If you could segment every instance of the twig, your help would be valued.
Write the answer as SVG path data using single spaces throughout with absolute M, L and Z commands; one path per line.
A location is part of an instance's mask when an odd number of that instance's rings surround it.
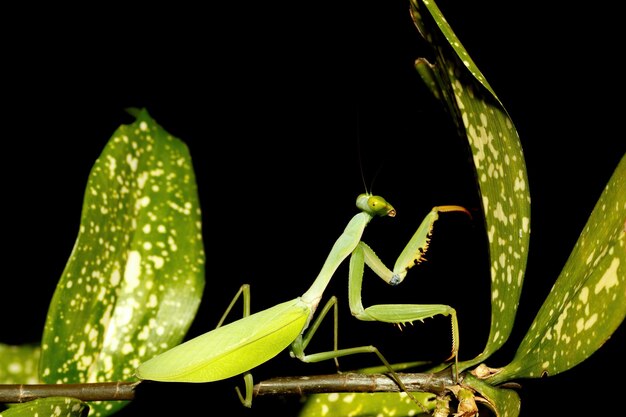
M 257 383 L 254 387 L 254 396 L 281 395 L 300 395 L 316 393 L 345 392 L 400 392 L 398 385 L 390 376 L 383 374 L 343 373 L 323 375 L 284 377 L 270 379 Z M 69 384 L 0 384 L 0 403 L 20 403 L 34 400 L 40 398 L 57 396 L 74 398 L 86 401 L 134 400 L 136 396 L 136 389 L 142 381 L 135 382 L 124 382 Z M 443 393 L 447 387 L 454 385 L 454 381 L 449 371 L 435 374 L 413 373 L 396 373 L 409 391 L 417 391 L 430 392 L 437 394 Z
M 269 395 L 301 395 L 315 393 L 346 392 L 397 392 L 401 391 L 396 381 L 388 375 L 382 374 L 344 373 L 338 374 L 275 378 L 260 382 L 254 386 L 254 396 Z M 454 381 L 449 372 L 435 374 L 413 373 L 396 373 L 409 391 L 431 392 L 437 394 L 443 393 L 446 387 L 454 385 Z
M 84 401 L 133 400 L 135 397 L 135 389 L 140 383 L 140 382 L 83 383 L 85 384 L 8 384 L 0 385 L 0 403 L 20 403 L 34 400 L 38 398 L 59 396 L 76 398 Z

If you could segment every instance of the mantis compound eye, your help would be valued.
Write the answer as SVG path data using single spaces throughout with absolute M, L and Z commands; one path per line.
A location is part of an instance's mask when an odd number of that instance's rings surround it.
M 387 202 L 383 197 L 371 195 L 372 194 L 360 194 L 357 199 L 357 207 L 362 210 L 373 215 L 394 217 L 396 214 L 396 212 L 392 205 Z
M 393 217 L 397 214 L 395 210 L 383 197 L 377 196 L 371 196 L 368 200 L 368 205 L 374 214 L 381 216 L 388 216 Z

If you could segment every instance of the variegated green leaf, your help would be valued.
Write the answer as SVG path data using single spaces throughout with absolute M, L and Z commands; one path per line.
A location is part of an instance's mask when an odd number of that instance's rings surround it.
M 411 16 L 420 33 L 432 46 L 436 59 L 433 65 L 424 58 L 417 59 L 415 67 L 426 85 L 445 106 L 462 136 L 467 138 L 472 154 L 483 204 L 490 251 L 492 292 L 492 317 L 489 337 L 484 351 L 474 359 L 460 364 L 460 368 L 466 368 L 484 360 L 503 345 L 511 333 L 521 292 L 528 251 L 530 228 L 530 198 L 524 157 L 517 132 L 509 116 L 485 78 L 462 45 L 433 1 L 411 0 Z M 314 395 L 308 400 L 301 416 L 324 415 L 342 415 L 359 410 L 355 415 L 409 415 L 417 410 L 408 410 L 409 414 L 384 414 L 382 402 L 385 410 L 395 410 L 398 400 L 398 394 L 377 393 L 373 394 L 351 394 L 351 407 L 345 408 L 343 403 L 328 401 L 329 394 Z M 428 14 L 421 15 L 425 5 Z
M 464 379 L 463 384 L 478 392 L 485 401 L 480 402 L 485 405 L 498 417 L 518 417 L 521 407 L 521 401 L 519 396 L 516 391 L 510 389 L 506 389 L 494 387 L 476 378 L 470 374 Z
M 298 417 L 343 417 L 347 416 L 360 417 L 396 417 L 425 415 L 420 407 L 412 401 L 406 393 L 332 393 L 330 394 L 317 394 L 310 396 L 301 411 Z M 431 411 L 435 408 L 436 398 L 435 394 L 415 392 L 411 394 Z
M 447 42 L 458 56 L 460 63 L 468 69 L 475 79 L 481 83 L 491 94 L 495 99 L 497 96 L 485 77 L 476 65 L 444 17 L 434 0 L 420 0 L 433 17 L 435 23 L 445 38 Z M 417 20 L 418 28 L 423 35 L 432 32 L 433 28 L 424 28 L 422 20 Z M 433 43 L 434 39 L 429 37 L 428 41 Z M 414 4 L 419 0 L 412 0 Z
M 135 123 L 122 126 L 115 132 L 94 164 L 87 183 L 79 233 L 72 253 L 53 296 L 46 321 L 42 344 L 41 377 L 45 383 L 71 383 L 133 380 L 135 369 L 141 362 L 180 343 L 187 331 L 198 308 L 204 285 L 204 255 L 201 231 L 201 219 L 194 173 L 188 149 L 183 142 L 167 133 L 144 111 L 139 111 Z M 122 407 L 123 403 L 92 403 L 90 415 L 107 415 Z
M 0 412 L 0 417 L 82 417 L 86 416 L 89 409 L 88 405 L 77 399 L 61 397 L 48 397 L 13 406 L 7 410 Z
M 434 2 L 430 0 L 411 0 L 411 13 L 418 30 L 432 46 L 436 59 L 432 64 L 424 59 L 416 61 L 416 67 L 431 90 L 443 101 L 462 135 L 467 137 L 472 153 L 484 210 L 491 263 L 492 310 L 490 332 L 486 346 L 482 353 L 474 359 L 461 364 L 461 368 L 466 368 L 484 360 L 503 345 L 510 335 L 516 314 L 524 276 L 528 251 L 530 228 L 530 198 L 524 157 L 517 132 L 511 119 L 482 74 L 471 59 Z
M 39 382 L 38 373 L 38 365 L 40 357 L 40 347 L 33 345 L 21 345 L 17 346 L 0 344 L 0 384 L 34 384 Z
M 518 349 L 512 362 L 491 378 L 490 382 L 495 384 L 516 378 L 537 377 L 557 374 L 567 370 L 586 359 L 606 341 L 623 321 L 626 314 L 626 154 L 622 159 L 605 188 L 563 269 Z

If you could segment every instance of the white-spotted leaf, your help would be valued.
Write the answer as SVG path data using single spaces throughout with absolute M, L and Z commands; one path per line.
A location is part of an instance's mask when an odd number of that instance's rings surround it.
M 460 60 L 460 63 L 467 68 L 475 79 L 481 83 L 495 98 L 497 98 L 495 93 L 485 77 L 476 65 L 444 17 L 434 0 L 423 0 L 421 1 L 433 17 L 435 23 Z M 422 21 L 418 20 L 416 23 L 421 34 L 426 37 L 430 33 L 432 33 L 432 27 L 424 28 Z M 430 43 L 434 43 L 434 38 L 426 38 Z M 414 3 L 420 0 L 412 0 Z
M 180 343 L 184 337 L 197 311 L 204 286 L 204 253 L 201 230 L 201 216 L 193 167 L 187 146 L 180 140 L 170 135 L 143 110 L 136 113 L 136 121 L 116 130 L 92 168 L 85 192 L 79 234 L 52 299 L 44 328 L 40 369 L 41 379 L 47 383 L 74 383 L 134 380 L 135 368 L 142 362 Z M 120 402 L 92 403 L 90 415 L 110 415 L 125 404 Z
M 517 378 L 527 378 L 558 374 L 571 368 L 586 359 L 599 348 L 613 333 L 623 321 L 626 315 L 626 154 L 621 160 L 605 188 L 564 267 L 518 349 L 512 362 L 488 380 L 494 384 Z
M 38 373 L 38 367 L 40 356 L 40 347 L 35 345 L 10 345 L 0 344 L 0 384 L 35 384 L 39 382 Z
M 415 61 L 415 67 L 425 84 L 437 99 L 445 106 L 462 137 L 467 138 L 477 175 L 477 182 L 483 205 L 491 265 L 492 308 L 490 332 L 487 343 L 482 353 L 473 359 L 459 364 L 461 370 L 483 361 L 504 344 L 510 335 L 515 319 L 526 266 L 530 234 L 530 197 L 525 162 L 519 138 L 511 119 L 485 78 L 470 57 L 435 4 L 432 0 L 411 0 L 411 15 L 420 34 L 432 47 L 435 57 L 432 65 L 425 57 Z M 415 410 L 405 414 L 385 414 L 387 410 L 396 410 L 399 394 L 372 394 L 352 394 L 349 411 L 355 416 L 376 415 L 412 415 Z M 343 404 L 329 401 L 329 394 L 320 394 L 311 397 L 306 404 L 302 416 L 309 417 L 322 410 L 331 415 L 347 415 Z M 505 392 L 504 407 L 515 407 L 516 393 Z M 368 410 L 370 414 L 361 412 L 362 408 Z
M 34 400 L 26 403 L 15 405 L 4 411 L 0 412 L 0 417 L 86 417 L 90 407 L 85 403 L 77 399 L 62 397 L 49 397 Z
M 503 345 L 510 335 L 515 319 L 526 266 L 530 233 L 530 197 L 525 162 L 518 134 L 511 119 L 482 74 L 475 65 L 434 2 L 430 0 L 411 0 L 411 15 L 420 33 L 432 46 L 435 58 L 432 64 L 423 58 L 416 61 L 416 67 L 430 90 L 443 102 L 462 136 L 467 138 L 473 157 L 483 208 L 490 255 L 492 304 L 491 325 L 487 343 L 482 353 L 475 358 L 460 365 L 461 370 L 484 360 Z
M 316 394 L 309 397 L 300 412 L 299 417 L 316 417 L 320 416 L 331 417 L 342 417 L 346 416 L 361 417 L 375 416 L 380 417 L 402 417 L 426 415 L 418 405 L 414 403 L 406 393 L 333 393 L 329 394 Z M 413 392 L 414 397 L 431 411 L 435 408 L 436 398 L 434 394 L 419 392 Z

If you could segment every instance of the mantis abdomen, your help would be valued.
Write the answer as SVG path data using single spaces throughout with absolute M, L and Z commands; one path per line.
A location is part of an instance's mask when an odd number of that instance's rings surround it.
M 190 340 L 158 356 L 158 360 L 149 360 L 138 367 L 136 375 L 141 379 L 176 382 L 206 382 L 217 381 L 241 374 L 269 360 L 288 347 L 302 332 L 310 313 L 311 308 L 298 297 L 292 300 L 248 316 Z

